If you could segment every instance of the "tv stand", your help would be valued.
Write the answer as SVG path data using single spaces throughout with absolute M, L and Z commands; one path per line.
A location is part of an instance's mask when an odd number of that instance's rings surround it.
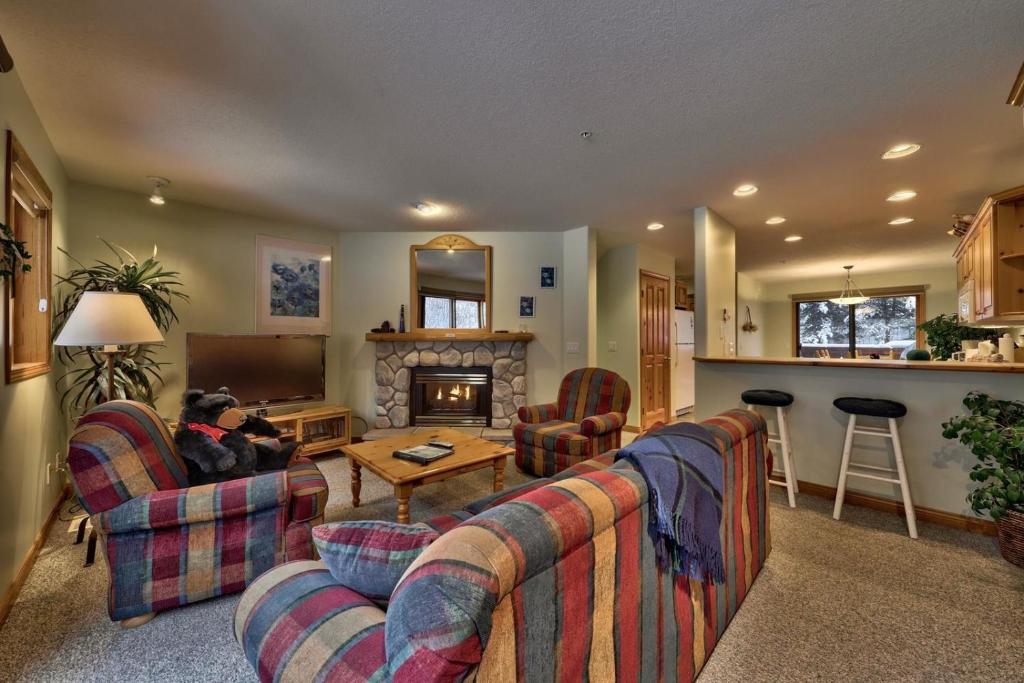
M 332 405 L 325 405 L 296 411 L 269 416 L 265 418 L 282 432 L 279 438 L 282 441 L 299 441 L 303 447 L 302 454 L 306 456 L 314 456 L 337 450 L 351 442 L 351 410 L 347 407 Z

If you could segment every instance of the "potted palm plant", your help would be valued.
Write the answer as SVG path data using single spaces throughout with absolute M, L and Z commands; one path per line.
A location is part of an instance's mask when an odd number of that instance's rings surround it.
M 138 294 L 156 324 L 165 334 L 178 319 L 174 306 L 175 301 L 188 301 L 188 297 L 182 290 L 178 272 L 166 270 L 157 258 L 156 246 L 150 257 L 141 262 L 126 249 L 102 240 L 115 257 L 108 261 L 101 260 L 87 266 L 64 250 L 59 249 L 75 266 L 66 276 L 58 276 L 58 304 L 54 310 L 52 335 L 55 340 L 85 291 L 115 291 Z M 107 386 L 106 357 L 92 348 L 60 347 L 59 354 L 67 370 L 57 383 L 65 388 L 61 397 L 61 408 L 71 407 L 80 413 L 108 397 Z M 115 358 L 113 395 L 118 398 L 127 398 L 153 405 L 156 397 L 156 387 L 163 384 L 161 368 L 168 363 L 156 361 L 157 350 L 163 345 L 146 344 L 128 347 Z
M 968 413 L 943 422 L 943 436 L 948 439 L 958 439 L 979 459 L 970 472 L 971 480 L 980 484 L 966 496 L 972 508 L 977 514 L 988 514 L 995 521 L 1001 554 L 1011 563 L 1024 567 L 1024 402 L 1009 400 L 997 400 L 983 393 L 970 392 L 962 402 Z

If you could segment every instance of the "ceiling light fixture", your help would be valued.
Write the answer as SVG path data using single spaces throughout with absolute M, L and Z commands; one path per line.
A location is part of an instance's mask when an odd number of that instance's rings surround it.
M 787 242 L 797 242 L 802 240 L 804 238 L 800 235 L 790 235 L 786 237 L 785 236 L 784 241 Z
M 162 188 L 169 185 L 170 181 L 165 178 L 156 176 L 148 176 L 148 178 L 153 184 L 153 189 L 149 199 L 150 203 L 160 206 L 165 205 L 165 199 L 162 194 Z
M 882 159 L 889 160 L 905 157 L 915 153 L 921 148 L 921 145 L 914 143 L 901 143 L 892 147 L 882 154 Z
M 441 208 L 434 204 L 427 202 L 421 202 L 412 203 L 413 209 L 420 215 L 424 217 L 432 217 L 441 213 Z
M 910 200 L 916 197 L 917 195 L 916 191 L 906 189 L 908 190 L 901 190 L 894 192 L 887 197 L 887 201 L 892 202 L 902 202 Z
M 662 230 L 665 226 L 661 223 L 655 222 L 647 225 L 647 230 L 652 231 Z
M 830 302 L 842 305 L 855 305 L 863 303 L 869 299 L 856 285 L 852 279 L 851 271 L 855 267 L 852 265 L 848 265 L 843 267 L 847 272 L 845 281 L 839 297 L 830 299 Z
M 774 216 L 767 219 L 765 223 L 769 225 L 778 225 L 786 222 L 786 218 L 781 216 Z
M 745 197 L 750 196 L 754 194 L 758 191 L 758 187 L 749 183 L 738 186 L 733 192 L 734 195 L 740 197 Z
M 888 222 L 891 225 L 902 225 L 910 223 L 914 221 L 914 219 L 910 217 L 897 217 Z

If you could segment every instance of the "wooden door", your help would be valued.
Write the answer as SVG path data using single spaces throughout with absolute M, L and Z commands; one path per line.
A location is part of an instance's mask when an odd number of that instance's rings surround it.
M 670 390 L 672 305 L 671 303 L 670 278 L 645 271 L 640 271 L 640 395 L 641 427 L 646 428 L 658 421 L 668 421 L 670 417 Z

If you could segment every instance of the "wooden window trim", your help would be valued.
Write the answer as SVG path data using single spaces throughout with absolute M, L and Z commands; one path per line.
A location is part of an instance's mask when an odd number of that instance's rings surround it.
M 5 282 L 4 308 L 5 380 L 8 384 L 47 374 L 52 368 L 52 344 L 48 342 L 52 321 L 51 255 L 52 251 L 52 192 L 22 146 L 12 132 L 8 129 L 6 137 L 4 222 L 8 225 L 13 224 L 16 198 L 15 185 L 30 195 L 33 202 L 39 205 L 39 210 L 46 212 L 45 232 L 42 249 L 30 247 L 32 253 L 30 274 L 42 283 L 41 290 L 47 300 L 45 360 L 14 367 L 14 348 L 11 341 L 13 330 L 12 319 L 13 311 L 12 300 L 15 294 L 12 279 Z
M 916 302 L 915 325 L 919 326 L 925 322 L 925 310 L 927 285 L 917 285 L 913 286 L 865 289 L 861 290 L 864 295 L 872 297 L 916 296 Z M 790 295 L 791 305 L 791 357 L 798 357 L 799 349 L 799 320 L 798 307 L 800 303 L 826 300 L 840 296 L 841 292 L 837 291 Z M 926 336 L 922 330 L 916 328 L 915 339 L 918 348 L 923 348 L 926 343 Z

